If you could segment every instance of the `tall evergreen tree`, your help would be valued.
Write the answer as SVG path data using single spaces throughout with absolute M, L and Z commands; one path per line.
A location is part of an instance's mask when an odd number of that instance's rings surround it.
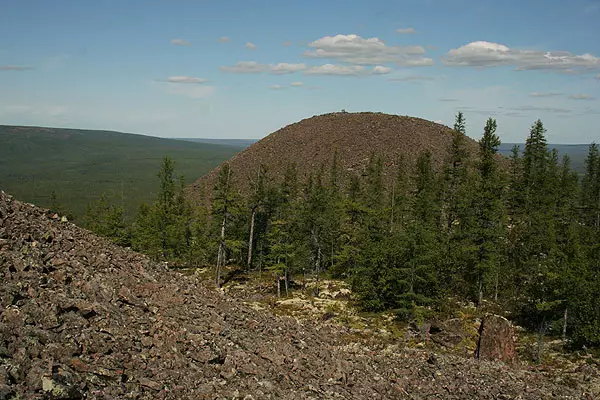
M 501 141 L 496 133 L 497 125 L 495 119 L 489 118 L 486 123 L 483 135 L 479 142 L 479 159 L 478 168 L 479 178 L 477 190 L 476 213 L 476 233 L 477 255 L 474 273 L 474 280 L 476 284 L 478 304 L 482 302 L 486 282 L 493 281 L 494 285 L 494 298 L 497 299 L 499 281 L 500 265 L 503 264 L 500 238 L 505 237 L 504 230 L 506 225 L 505 216 L 502 200 L 503 194 L 503 180 L 498 165 L 497 154 Z

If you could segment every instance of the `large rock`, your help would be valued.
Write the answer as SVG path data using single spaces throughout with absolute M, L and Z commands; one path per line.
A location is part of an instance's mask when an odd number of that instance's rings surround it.
M 487 315 L 482 319 L 479 331 L 479 337 L 478 344 L 475 355 L 477 359 L 493 360 L 497 360 L 512 364 L 518 362 L 517 357 L 514 338 L 515 334 L 514 329 L 508 320 L 500 316 L 494 315 Z

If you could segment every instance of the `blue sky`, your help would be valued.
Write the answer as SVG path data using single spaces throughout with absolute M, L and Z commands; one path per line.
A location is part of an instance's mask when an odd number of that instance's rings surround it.
M 258 138 L 302 118 L 334 111 L 375 111 L 419 117 L 451 125 L 458 109 L 466 113 L 469 136 L 480 137 L 486 117 L 497 117 L 501 139 L 506 142 L 524 141 L 531 124 L 539 117 L 545 123 L 550 143 L 586 143 L 600 140 L 600 0 L 510 0 L 304 1 L 300 2 L 233 0 L 198 1 L 110 0 L 0 0 L 0 124 L 31 125 L 114 130 L 170 137 Z

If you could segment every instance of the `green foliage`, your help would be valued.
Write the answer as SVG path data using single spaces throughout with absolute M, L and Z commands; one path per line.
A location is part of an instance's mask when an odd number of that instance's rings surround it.
M 175 162 L 168 157 L 164 157 L 162 165 L 157 175 L 159 182 L 159 190 L 155 200 L 152 204 L 143 203 L 140 207 L 133 228 L 132 246 L 137 250 L 145 253 L 158 260 L 170 260 L 182 264 L 188 264 L 200 261 L 197 250 L 198 242 L 206 242 L 198 236 L 204 232 L 198 224 L 203 214 L 201 210 L 196 210 L 196 215 L 184 194 L 184 180 L 181 176 L 178 186 L 175 176 Z
M 51 192 L 55 191 L 65 210 L 69 210 L 77 220 L 82 220 L 88 204 L 97 201 L 103 193 L 108 200 L 123 207 L 126 221 L 132 223 L 140 203 L 153 201 L 158 193 L 155 172 L 164 155 L 168 155 L 177 165 L 180 174 L 185 175 L 187 185 L 245 147 L 225 146 L 216 144 L 198 143 L 118 132 L 49 128 L 0 126 L 0 188 L 22 200 L 44 207 L 51 207 Z
M 480 307 L 485 299 L 494 301 L 525 326 L 541 334 L 561 335 L 563 330 L 575 345 L 600 345 L 600 156 L 596 145 L 591 145 L 581 183 L 568 158 L 547 149 L 544 124 L 538 120 L 532 125 L 523 153 L 515 146 L 506 170 L 498 154 L 501 144 L 495 119 L 487 119 L 476 155 L 468 152 L 465 117 L 459 112 L 446 158 L 436 161 L 428 150 L 418 155 L 414 166 L 399 158 L 393 171 L 385 168 L 381 156 L 372 153 L 362 174 L 343 174 L 336 151 L 330 165 L 324 165 L 305 178 L 299 178 L 295 165 L 287 166 L 282 182 L 273 181 L 264 165 L 253 171 L 234 171 L 228 163 L 223 164 L 211 195 L 211 208 L 193 207 L 185 198 L 183 178 L 176 179 L 174 161 L 166 156 L 159 172 L 154 202 L 141 205 L 131 232 L 125 227 L 123 208 L 111 204 L 107 195 L 90 204 L 85 218 L 89 228 L 124 246 L 128 243 L 156 259 L 191 265 L 245 263 L 252 249 L 251 268 L 262 268 L 290 277 L 307 272 L 318 278 L 323 273 L 345 278 L 351 284 L 357 305 L 365 311 L 393 311 L 401 319 L 418 321 L 437 312 L 446 296 L 477 302 Z M 233 185 L 232 175 L 238 173 L 249 173 L 251 192 L 243 199 Z M 223 283 L 217 271 L 217 285 Z M 384 173 L 395 174 L 386 180 Z
M 126 247 L 131 245 L 131 233 L 128 226 L 125 221 L 123 208 L 119 206 L 110 203 L 105 194 L 102 194 L 100 198 L 95 202 L 88 204 L 87 210 L 84 219 L 85 224 L 88 229 L 101 236 L 108 238 L 118 245 Z

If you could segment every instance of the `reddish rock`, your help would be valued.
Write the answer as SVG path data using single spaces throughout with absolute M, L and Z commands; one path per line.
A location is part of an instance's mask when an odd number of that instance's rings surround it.
M 493 360 L 497 360 L 512 364 L 518 362 L 516 351 L 514 338 L 515 334 L 514 329 L 508 320 L 502 317 L 495 315 L 487 315 L 482 319 L 479 331 L 479 337 L 478 344 L 475 355 L 477 359 Z

